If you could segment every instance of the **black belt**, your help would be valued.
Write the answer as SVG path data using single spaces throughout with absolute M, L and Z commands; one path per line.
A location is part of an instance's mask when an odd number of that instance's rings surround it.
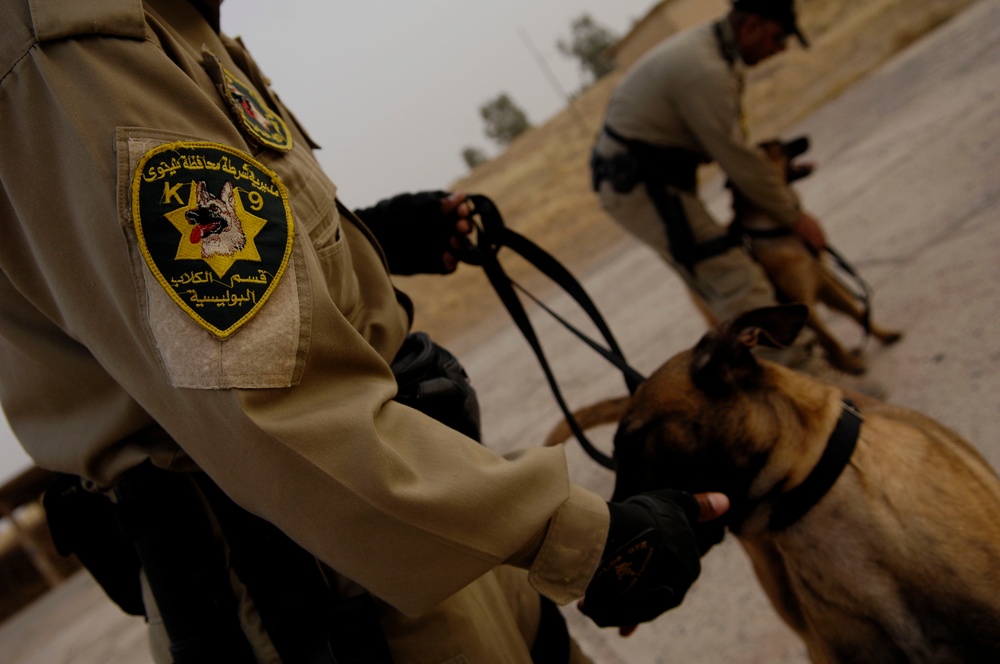
M 704 157 L 688 150 L 681 148 L 656 145 L 645 141 L 626 137 L 606 123 L 602 129 L 607 135 L 624 146 L 638 158 L 643 178 L 648 182 L 651 178 L 686 192 L 695 192 L 697 187 L 697 168 L 708 161 Z

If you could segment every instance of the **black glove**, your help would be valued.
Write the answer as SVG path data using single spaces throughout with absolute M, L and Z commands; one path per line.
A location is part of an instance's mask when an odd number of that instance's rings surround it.
M 449 272 L 443 261 L 443 255 L 452 249 L 451 238 L 458 235 L 456 225 L 459 218 L 457 213 L 446 214 L 441 211 L 442 202 L 449 194 L 443 191 L 429 191 L 417 193 L 402 194 L 381 201 L 373 207 L 354 211 L 376 236 L 385 253 L 390 271 L 398 275 L 409 275 L 421 273 L 444 274 Z
M 649 621 L 680 604 L 686 592 L 700 574 L 700 550 L 691 524 L 697 521 L 699 510 L 698 503 L 691 494 L 670 489 L 636 495 L 621 502 L 608 504 L 611 516 L 609 534 L 601 562 L 585 593 L 581 611 L 601 627 L 630 626 Z

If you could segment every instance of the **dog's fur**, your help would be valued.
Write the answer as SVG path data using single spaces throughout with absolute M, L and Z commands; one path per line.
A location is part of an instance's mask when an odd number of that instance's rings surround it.
M 812 329 L 830 364 L 839 370 L 855 374 L 863 373 L 867 367 L 860 353 L 846 350 L 830 331 L 816 309 L 816 304 L 822 304 L 834 311 L 844 314 L 864 327 L 864 310 L 855 297 L 832 272 L 828 266 L 808 249 L 797 236 L 790 234 L 782 237 L 762 238 L 744 237 L 752 256 L 759 263 L 771 282 L 779 298 L 786 302 L 802 302 L 810 308 L 810 315 L 807 325 Z M 780 229 L 781 225 L 734 187 L 733 194 L 734 227 L 731 232 Z M 793 166 L 784 142 L 772 140 L 759 145 L 774 163 L 782 178 L 789 181 L 808 174 L 810 169 Z M 902 337 L 900 332 L 885 328 L 869 320 L 869 329 L 872 336 L 884 344 L 893 344 Z
M 900 662 L 1000 662 L 1000 480 L 981 456 L 956 434 L 923 415 L 852 394 L 864 417 L 856 452 L 830 491 L 803 517 L 783 530 L 771 532 L 768 521 L 777 498 L 803 481 L 816 464 L 842 411 L 841 389 L 753 356 L 750 350 L 755 344 L 782 345 L 794 340 L 808 314 L 802 304 L 752 311 L 708 333 L 695 348 L 672 358 L 643 383 L 632 398 L 614 399 L 579 411 L 578 420 L 584 428 L 620 419 L 615 441 L 617 476 L 614 500 L 651 489 L 670 487 L 694 492 L 721 491 L 728 495 L 733 507 L 715 528 L 729 527 L 749 555 L 760 582 L 781 617 L 804 640 L 814 663 Z M 569 436 L 563 424 L 550 433 L 549 445 Z

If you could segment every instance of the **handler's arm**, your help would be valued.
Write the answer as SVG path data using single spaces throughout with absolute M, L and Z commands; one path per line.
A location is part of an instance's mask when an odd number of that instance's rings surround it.
M 736 78 L 709 71 L 705 76 L 695 77 L 688 81 L 682 94 L 673 95 L 672 102 L 677 112 L 709 156 L 717 162 L 741 192 L 783 224 L 792 227 L 800 215 L 800 206 L 796 195 L 782 179 L 772 164 L 767 161 L 762 151 L 747 145 L 739 115 L 740 93 Z
M 582 595 L 600 558 L 608 528 L 608 510 L 602 498 L 570 484 L 562 449 L 535 449 L 506 459 L 392 400 L 396 387 L 387 363 L 406 330 L 405 312 L 373 317 L 395 303 L 395 294 L 374 250 L 358 229 L 342 222 L 333 203 L 334 192 L 302 145 L 269 161 L 285 183 L 295 226 L 292 254 L 275 293 L 232 338 L 216 339 L 169 299 L 144 260 L 132 226 L 132 190 L 136 159 L 165 141 L 199 141 L 253 153 L 195 63 L 171 61 L 157 40 L 137 38 L 63 40 L 28 50 L 0 83 L 0 157 L 3 293 L 10 303 L 0 314 L 0 358 L 4 406 L 19 437 L 39 465 L 110 481 L 122 467 L 152 455 L 161 466 L 194 462 L 242 506 L 272 522 L 323 561 L 407 613 L 426 610 L 497 565 L 510 561 L 529 567 L 537 589 L 562 603 Z M 149 440 L 143 433 L 161 427 L 172 440 Z

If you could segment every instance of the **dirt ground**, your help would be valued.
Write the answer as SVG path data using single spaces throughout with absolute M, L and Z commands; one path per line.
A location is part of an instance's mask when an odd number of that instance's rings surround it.
M 826 16 L 830 45 L 837 27 L 854 23 L 882 48 L 898 35 L 897 56 L 868 68 L 866 79 L 799 112 L 788 111 L 788 120 L 774 133 L 811 135 L 817 172 L 797 186 L 808 208 L 825 223 L 831 242 L 855 262 L 876 291 L 875 316 L 907 333 L 901 344 L 886 350 L 869 344 L 870 377 L 891 388 L 890 400 L 933 416 L 971 441 L 995 467 L 1000 467 L 1000 443 L 994 429 L 1000 410 L 1000 341 L 994 309 L 1000 300 L 1000 229 L 1000 102 L 995 81 L 1000 80 L 1000 0 L 974 2 L 806 0 L 806 31 Z M 614 329 L 629 361 L 647 374 L 671 354 L 693 344 L 704 330 L 679 281 L 649 249 L 630 240 L 594 211 L 577 226 L 560 227 L 572 209 L 595 208 L 583 183 L 544 193 L 526 187 L 523 205 L 509 194 L 541 170 L 553 171 L 535 187 L 584 176 L 569 160 L 531 153 L 532 134 L 511 149 L 518 161 L 498 160 L 476 175 L 496 189 L 471 188 L 491 194 L 518 228 L 548 246 L 539 236 L 560 237 L 558 255 L 574 268 Z M 730 538 L 705 557 L 703 575 L 682 605 L 623 640 L 611 630 L 598 630 L 572 607 L 564 609 L 573 634 L 598 664 L 683 662 L 687 664 L 804 664 L 805 650 L 768 605 L 738 544 Z M 472 305 L 495 298 L 469 269 L 470 290 L 457 302 L 445 299 L 437 325 L 446 325 L 453 315 L 471 324 L 449 342 L 467 368 L 482 400 L 486 444 L 500 452 L 535 446 L 560 416 L 528 346 L 500 312 Z M 0 626 L 0 662 L 7 664 L 149 664 L 142 622 L 122 615 L 85 576 L 77 576 Z M 621 381 L 599 358 L 546 317 L 535 311 L 532 317 L 571 404 L 578 405 L 623 392 Z M 614 478 L 571 444 L 566 449 L 573 481 L 607 496 Z M 565 116 L 537 130 L 582 136 L 564 152 L 589 150 L 589 138 Z M 932 27 L 949 11 L 968 5 L 968 9 L 921 40 L 904 18 Z M 546 301 L 575 321 L 582 320 L 565 296 L 547 290 Z M 707 176 L 712 208 L 723 214 L 728 204 L 719 181 Z M 849 343 L 861 342 L 857 329 L 836 320 L 834 330 Z M 868 11 L 876 4 L 895 17 L 886 23 Z M 436 297 L 424 282 L 413 282 L 417 297 Z M 863 48 L 845 36 L 845 52 L 854 57 Z M 823 38 L 814 36 L 814 56 L 824 54 Z M 601 98 L 585 96 L 579 103 L 602 107 Z M 602 430 L 594 438 L 607 449 L 609 430 Z M 853 8 L 833 21 L 834 5 Z M 549 219 L 530 222 L 529 209 Z

